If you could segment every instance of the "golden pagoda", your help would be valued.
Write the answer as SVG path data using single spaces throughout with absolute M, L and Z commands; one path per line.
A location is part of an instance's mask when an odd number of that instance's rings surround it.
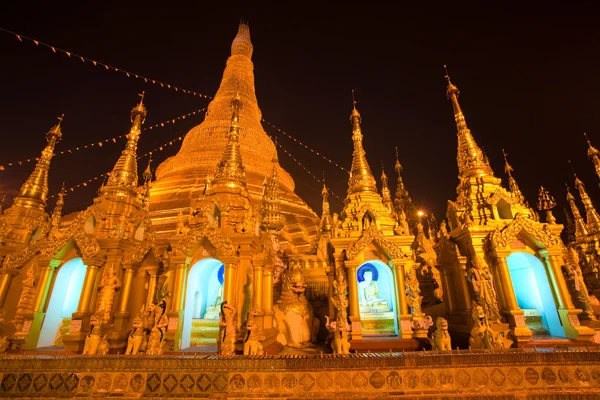
M 77 387 L 78 395 L 167 395 L 171 393 L 223 397 L 225 393 L 295 395 L 301 390 L 314 396 L 333 389 L 353 396 L 398 393 L 467 395 L 488 385 L 489 392 L 518 388 L 525 379 L 532 394 L 540 377 L 552 387 L 573 389 L 575 378 L 590 390 L 600 386 L 600 367 L 590 351 L 583 362 L 568 352 L 556 358 L 534 352 L 493 352 L 511 347 L 524 349 L 549 342 L 584 347 L 599 339 L 600 217 L 582 181 L 575 176 L 575 187 L 584 206 L 585 219 L 573 194 L 567 188 L 567 198 L 575 224 L 574 242 L 565 244 L 560 236 L 563 229 L 551 212 L 557 203 L 548 191 L 540 186 L 537 208 L 546 215 L 543 223 L 526 200 L 504 151 L 506 185 L 496 176 L 468 126 L 459 101 L 459 92 L 446 71 L 447 95 L 452 104 L 457 134 L 458 182 L 455 199 L 448 201 L 446 219 L 438 225 L 434 216 L 416 208 L 403 179 L 398 148 L 394 168 L 397 180 L 393 197 L 383 163 L 379 185 L 370 167 L 366 150 L 377 143 L 378 132 L 362 132 L 362 116 L 353 97 L 348 138 L 354 143 L 347 192 L 341 210 L 333 210 L 329 202 L 330 191 L 322 178 L 320 217 L 294 192 L 294 179 L 280 166 L 276 146 L 263 129 L 255 91 L 249 26 L 241 23 L 233 42 L 220 86 L 209 106 L 204 121 L 189 131 L 178 153 L 159 164 L 154 182 L 151 159 L 140 177 L 137 150 L 147 113 L 143 96 L 130 112 L 131 125 L 124 149 L 88 208 L 64 217 L 65 191 L 61 190 L 51 214 L 46 211 L 50 160 L 62 135 L 60 122 L 47 133 L 47 145 L 11 207 L 0 214 L 0 352 L 55 354 L 57 350 L 90 357 L 59 360 L 20 359 L 15 372 L 1 369 L 0 387 L 5 391 L 39 391 L 45 378 L 53 389 Z M 588 141 L 588 154 L 598 171 L 600 153 Z M 443 351 L 415 359 L 409 350 L 433 349 Z M 348 357 L 349 352 L 384 352 L 376 357 Z M 475 354 L 451 352 L 454 348 L 481 350 Z M 399 368 L 398 356 L 409 360 Z M 23 369 L 38 371 L 28 378 Z M 200 352 L 203 357 L 179 357 Z M 107 353 L 123 359 L 103 359 Z M 3 365 L 14 368 L 10 357 Z

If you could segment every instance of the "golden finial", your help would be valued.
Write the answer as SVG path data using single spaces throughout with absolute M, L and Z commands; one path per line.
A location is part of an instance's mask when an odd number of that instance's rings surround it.
M 542 186 L 541 186 L 538 193 L 538 209 L 541 211 L 546 211 L 550 210 L 556 206 L 556 203 L 554 199 L 546 189 Z
M 573 171 L 575 178 L 575 184 L 576 188 L 579 192 L 581 200 L 584 206 L 586 213 L 586 225 L 588 233 L 595 233 L 600 232 L 600 216 L 594 206 L 591 199 L 586 191 L 584 183 L 578 178 L 576 174 L 572 164 L 569 159 L 569 164 Z
M 145 170 L 144 171 L 143 175 L 145 182 L 149 181 L 152 177 L 151 164 L 153 160 L 152 157 L 152 152 L 149 152 L 149 157 L 147 166 Z
M 586 133 L 584 133 L 584 135 L 588 145 L 588 149 L 587 153 L 589 158 L 591 159 L 593 163 L 595 168 L 596 173 L 600 178 L 600 151 L 592 145 L 589 139 L 588 138 Z
M 447 67 L 444 63 L 445 76 L 444 76 L 447 80 L 448 84 L 447 93 L 447 97 L 450 98 L 454 95 L 454 96 L 458 97 L 459 93 L 460 93 L 458 89 L 455 85 L 452 84 L 447 68 Z
M 350 118 L 353 128 L 353 133 L 352 138 L 354 146 L 352 165 L 350 172 L 348 194 L 364 191 L 377 192 L 376 183 L 375 179 L 372 174 L 366 158 L 362 142 L 363 134 L 362 136 L 360 124 L 361 120 L 360 114 L 356 108 L 356 101 L 354 95 L 354 90 L 352 90 L 353 98 L 353 109 Z
M 510 175 L 511 172 L 514 172 L 514 170 L 507 160 L 507 154 L 504 149 L 502 149 L 503 157 L 504 155 L 505 165 L 505 173 L 509 175 Z
M 352 90 L 352 95 L 353 109 L 357 110 L 356 109 L 356 105 L 357 103 L 355 99 L 355 92 L 353 88 Z

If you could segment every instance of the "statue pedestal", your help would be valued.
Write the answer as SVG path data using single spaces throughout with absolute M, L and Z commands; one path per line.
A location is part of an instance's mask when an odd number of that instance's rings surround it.
M 192 325 L 190 337 L 190 346 L 217 346 L 217 339 L 219 335 L 219 319 L 192 319 Z
M 560 319 L 563 325 L 566 334 L 568 338 L 587 341 L 592 339 L 596 334 L 595 330 L 587 326 L 581 324 L 577 315 L 581 314 L 582 310 L 578 309 L 559 309 L 558 311 Z
M 395 335 L 397 334 L 395 326 L 394 316 L 394 312 L 383 312 L 379 313 L 365 313 L 360 315 L 361 323 L 361 331 L 363 335 L 371 335 L 375 334 L 390 335 Z

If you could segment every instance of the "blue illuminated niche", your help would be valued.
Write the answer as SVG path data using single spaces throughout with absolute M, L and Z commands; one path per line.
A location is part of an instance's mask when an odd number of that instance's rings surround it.
M 536 256 L 523 252 L 514 252 L 507 259 L 510 274 L 515 294 L 518 304 L 521 309 L 536 309 L 542 317 L 542 323 L 552 336 L 566 337 L 565 332 L 560 320 L 544 264 Z
M 74 258 L 67 262 L 59 269 L 55 279 L 39 338 L 38 347 L 47 347 L 53 345 L 58 334 L 63 318 L 70 318 L 77 309 L 81 293 L 86 271 L 86 267 L 81 258 Z
M 213 258 L 207 258 L 199 261 L 194 264 L 189 271 L 187 279 L 187 283 L 181 343 L 181 349 L 190 347 L 190 340 L 192 324 L 192 319 L 203 318 L 206 311 L 206 307 L 212 305 L 216 299 L 218 295 L 220 287 L 224 282 L 224 266 L 222 262 Z

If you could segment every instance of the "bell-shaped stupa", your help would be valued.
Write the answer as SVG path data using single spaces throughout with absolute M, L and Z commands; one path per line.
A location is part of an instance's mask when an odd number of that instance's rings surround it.
M 245 171 L 248 191 L 257 209 L 260 207 L 265 179 L 272 175 L 273 167 L 272 161 L 276 156 L 276 146 L 266 133 L 261 124 L 262 115 L 258 105 L 255 91 L 252 55 L 253 49 L 248 24 L 240 24 L 238 33 L 232 43 L 231 54 L 227 61 L 220 86 L 214 98 L 209 104 L 205 119 L 201 124 L 191 129 L 185 138 L 179 152 L 162 163 L 156 170 L 157 179 L 153 184 L 150 201 L 154 224 L 160 232 L 162 224 L 169 231 L 180 209 L 186 214 L 185 209 L 193 205 L 193 201 L 202 195 L 207 174 L 213 175 L 227 143 L 231 119 L 231 101 L 235 98 L 239 98 L 239 143 Z M 294 220 L 301 223 L 309 234 L 316 230 L 317 216 L 294 192 L 294 181 L 287 172 L 277 165 L 279 181 L 281 188 L 282 211 L 290 224 Z

